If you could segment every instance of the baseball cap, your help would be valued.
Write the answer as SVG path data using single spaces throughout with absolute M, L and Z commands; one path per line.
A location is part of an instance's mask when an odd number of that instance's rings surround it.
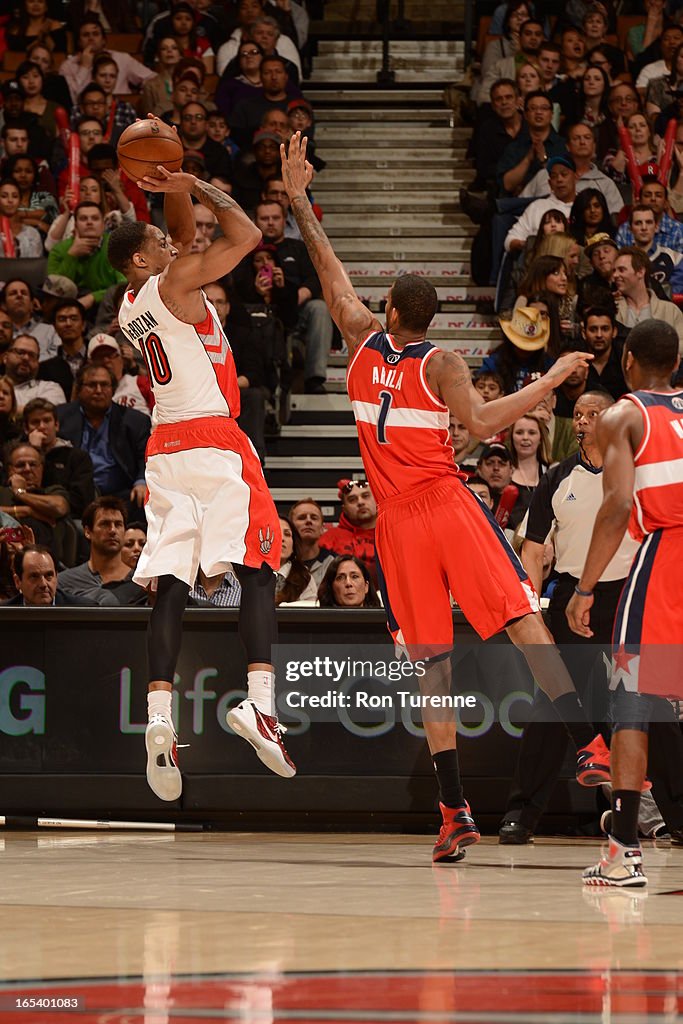
M 43 295 L 61 298 L 75 299 L 78 294 L 78 289 L 76 284 L 66 276 L 57 274 L 52 274 L 47 277 L 41 286 L 40 291 Z
M 615 240 L 610 235 L 605 232 L 601 232 L 589 237 L 586 241 L 585 252 L 587 257 L 590 257 L 592 251 L 602 245 L 610 245 L 618 252 L 619 247 Z
M 120 355 L 120 348 L 118 342 L 113 336 L 103 333 L 98 333 L 90 339 L 87 349 L 87 355 L 88 359 L 92 358 L 95 351 L 106 348 Z
M 500 319 L 500 326 L 507 337 L 516 347 L 529 352 L 537 351 L 545 347 L 549 339 L 550 333 L 550 323 L 548 315 L 539 309 L 532 307 L 519 307 L 514 309 L 510 320 Z
M 282 141 L 281 137 L 273 132 L 264 130 L 259 130 L 253 135 L 252 145 L 254 146 L 260 143 L 260 142 L 269 140 L 275 142 L 279 146 Z
M 0 86 L 0 94 L 5 98 L 12 94 L 18 94 L 23 97 L 25 96 L 25 92 L 18 80 L 14 79 L 3 82 Z
M 303 108 L 307 110 L 309 114 L 313 115 L 313 109 L 310 103 L 302 97 L 291 100 L 288 104 L 286 112 L 291 113 L 294 109 Z
M 548 173 L 556 166 L 560 165 L 569 169 L 575 173 L 576 171 L 576 167 L 574 162 L 569 156 L 563 155 L 559 155 L 549 159 L 546 166 Z
M 483 449 L 479 458 L 479 462 L 492 457 L 497 457 L 507 462 L 511 462 L 511 454 L 508 448 L 502 443 L 495 442 L 485 446 Z

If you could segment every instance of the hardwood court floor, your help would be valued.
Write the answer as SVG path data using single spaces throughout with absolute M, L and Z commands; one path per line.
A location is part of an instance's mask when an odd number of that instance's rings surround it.
M 511 848 L 486 839 L 459 865 L 431 866 L 431 838 L 358 835 L 7 833 L 0 837 L 0 1021 L 18 1024 L 72 1020 L 87 1024 L 174 1024 L 223 1019 L 269 1024 L 334 1021 L 375 1022 L 560 1022 L 676 1021 L 683 1010 L 683 849 L 645 844 L 648 891 L 584 891 L 579 870 L 598 859 L 598 841 L 537 840 L 534 846 Z M 12 1010 L 19 997 L 80 997 L 80 1009 Z

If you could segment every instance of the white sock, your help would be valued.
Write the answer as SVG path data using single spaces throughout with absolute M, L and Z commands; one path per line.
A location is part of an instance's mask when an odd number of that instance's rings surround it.
M 168 721 L 172 723 L 172 692 L 167 690 L 154 690 L 148 692 L 147 698 L 148 712 L 148 720 L 155 714 L 164 716 Z
M 265 670 L 248 671 L 248 697 L 263 714 L 270 716 L 275 715 L 274 690 L 274 672 Z

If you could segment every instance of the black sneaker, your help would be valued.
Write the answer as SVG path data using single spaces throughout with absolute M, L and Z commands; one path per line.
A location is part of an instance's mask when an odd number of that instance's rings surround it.
M 517 821 L 504 821 L 499 830 L 499 845 L 523 845 L 533 843 L 534 837 L 533 832 Z

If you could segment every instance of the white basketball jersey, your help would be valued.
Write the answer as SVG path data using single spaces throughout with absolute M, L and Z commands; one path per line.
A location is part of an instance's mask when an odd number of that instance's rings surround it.
M 192 324 L 181 321 L 166 307 L 159 294 L 159 276 L 152 276 L 136 294 L 130 289 L 125 292 L 119 313 L 119 325 L 127 339 L 141 351 L 147 367 L 156 402 L 152 415 L 153 425 L 178 422 L 203 417 L 220 416 L 237 418 L 240 410 L 239 390 L 232 351 L 215 309 L 203 295 L 208 315 L 201 323 Z

